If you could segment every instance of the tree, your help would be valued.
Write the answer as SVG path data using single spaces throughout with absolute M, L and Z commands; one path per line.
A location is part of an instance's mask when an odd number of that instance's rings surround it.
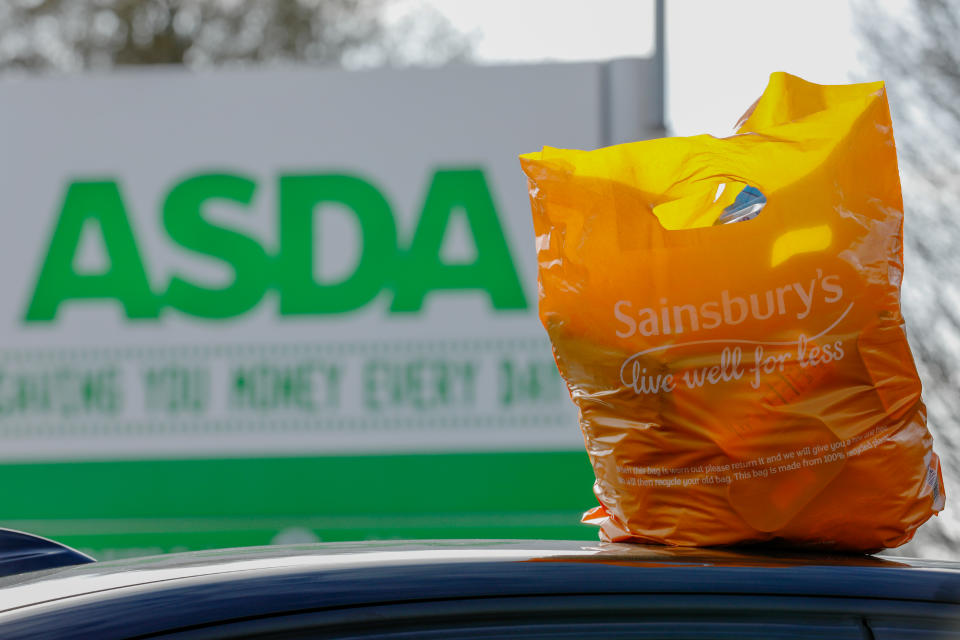
M 859 30 L 865 41 L 872 70 L 887 83 L 900 162 L 905 204 L 905 254 L 906 272 L 903 289 L 903 305 L 911 344 L 924 385 L 924 395 L 937 451 L 942 459 L 948 502 L 960 492 L 960 250 L 960 216 L 956 210 L 960 201 L 960 51 L 960 5 L 949 0 L 913 0 L 893 12 L 872 0 L 861 0 L 855 4 Z M 919 530 L 916 539 L 904 548 L 907 554 L 960 558 L 960 518 L 949 509 Z
M 169 64 L 199 67 L 227 64 L 254 64 L 296 62 L 354 67 L 381 64 L 433 64 L 461 60 L 469 56 L 471 42 L 435 12 L 420 11 L 391 26 L 385 18 L 388 0 L 10 0 L 0 4 L 0 69 L 53 70 L 66 71 L 129 65 Z

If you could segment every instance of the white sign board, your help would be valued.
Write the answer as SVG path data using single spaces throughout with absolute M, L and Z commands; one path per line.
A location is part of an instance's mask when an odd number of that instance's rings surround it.
M 0 184 L 7 223 L 0 244 L 0 454 L 6 460 L 244 456 L 370 452 L 575 449 L 582 446 L 573 409 L 555 370 L 545 333 L 538 322 L 534 242 L 525 184 L 516 156 L 544 145 L 591 149 L 615 138 L 646 136 L 641 112 L 629 131 L 629 97 L 644 101 L 645 60 L 618 63 L 360 72 L 294 70 L 198 74 L 169 70 L 133 74 L 5 81 L 0 87 L 4 150 Z

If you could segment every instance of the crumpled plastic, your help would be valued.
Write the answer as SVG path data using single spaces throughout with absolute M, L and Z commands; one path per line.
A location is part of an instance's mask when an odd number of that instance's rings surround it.
M 784 73 L 774 73 L 762 97 L 745 114 L 735 135 L 721 139 L 705 136 L 656 139 L 586 151 L 550 148 L 520 156 L 529 186 L 538 260 L 539 314 L 551 340 L 557 364 L 579 412 L 584 441 L 596 478 L 594 490 L 600 505 L 584 514 L 584 521 L 599 526 L 601 540 L 700 546 L 768 542 L 858 551 L 895 547 L 909 540 L 920 525 L 944 507 L 943 482 L 900 309 L 903 210 L 892 126 L 883 82 L 823 87 Z

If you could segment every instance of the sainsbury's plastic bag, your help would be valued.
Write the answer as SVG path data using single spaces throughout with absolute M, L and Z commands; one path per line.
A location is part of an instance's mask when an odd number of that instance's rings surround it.
M 549 334 L 558 366 L 576 403 L 600 506 L 584 514 L 584 521 L 600 525 L 600 538 L 681 545 L 712 545 L 772 541 L 864 551 L 901 545 L 944 504 L 942 476 L 926 425 L 920 383 L 906 339 L 899 301 L 902 271 L 902 202 L 891 122 L 883 83 L 821 86 L 778 72 L 733 137 L 665 138 L 584 151 L 549 148 L 520 157 L 529 182 L 539 267 L 540 317 Z

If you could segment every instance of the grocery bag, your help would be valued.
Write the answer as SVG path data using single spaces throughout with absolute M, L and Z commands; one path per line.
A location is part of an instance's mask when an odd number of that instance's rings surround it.
M 594 491 L 600 505 L 584 514 L 584 522 L 599 525 L 601 539 L 692 546 L 763 542 L 863 551 L 899 546 L 944 505 L 943 482 L 900 309 L 903 210 L 892 126 L 883 82 L 823 87 L 784 73 L 774 73 L 763 95 L 742 118 L 736 135 L 720 139 L 707 135 L 650 140 L 587 151 L 550 148 L 520 156 L 528 181 L 536 237 L 540 318 L 550 337 L 557 364 L 577 407 L 586 449 L 596 476 Z

